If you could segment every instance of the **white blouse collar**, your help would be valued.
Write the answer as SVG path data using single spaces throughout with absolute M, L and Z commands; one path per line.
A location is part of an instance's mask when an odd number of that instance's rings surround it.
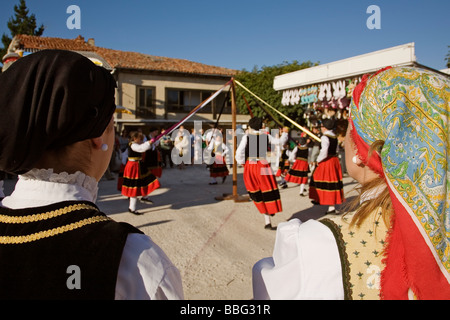
M 69 174 L 66 172 L 59 173 L 54 173 L 52 169 L 32 169 L 32 170 L 18 177 L 18 181 L 13 192 L 10 196 L 4 198 L 0 205 L 14 209 L 42 206 L 63 201 L 70 201 L 70 200 L 95 202 L 97 198 L 98 188 L 98 183 L 95 178 L 89 176 L 79 171 L 73 174 Z

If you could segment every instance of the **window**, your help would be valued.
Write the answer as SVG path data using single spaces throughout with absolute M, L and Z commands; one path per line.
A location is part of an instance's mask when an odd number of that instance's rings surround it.
M 222 114 L 230 114 L 232 113 L 231 106 L 231 99 L 229 96 L 227 101 L 227 92 L 221 92 L 217 97 L 215 103 L 215 112 L 218 116 L 222 110 Z M 223 107 L 223 111 L 222 108 L 222 106 Z
M 141 87 L 139 88 L 138 89 L 138 100 L 136 114 L 137 117 L 146 118 L 155 118 L 155 88 L 153 87 Z
M 203 101 L 209 97 L 213 93 L 209 91 L 194 90 L 168 89 L 167 90 L 167 112 L 176 112 L 187 113 L 196 107 Z M 210 113 L 212 109 L 211 108 L 211 104 L 209 104 L 203 108 L 198 112 L 206 113 L 204 112 Z

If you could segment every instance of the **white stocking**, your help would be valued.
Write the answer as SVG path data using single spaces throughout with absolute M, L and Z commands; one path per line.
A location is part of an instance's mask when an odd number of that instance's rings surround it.
M 298 193 L 303 194 L 305 186 L 305 184 L 301 184 L 300 187 L 300 192 Z
M 270 224 L 271 222 L 270 216 L 266 214 L 264 214 L 265 222 L 266 225 Z
M 137 197 L 130 197 L 129 209 L 132 211 L 136 211 L 137 199 Z

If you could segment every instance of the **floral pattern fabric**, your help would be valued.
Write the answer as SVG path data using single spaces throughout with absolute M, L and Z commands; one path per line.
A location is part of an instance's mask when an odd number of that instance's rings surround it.
M 434 72 L 414 67 L 396 67 L 382 72 L 368 81 L 363 93 L 357 102 L 352 102 L 350 109 L 352 124 L 358 135 L 369 145 L 378 139 L 385 140 L 380 156 L 383 172 L 391 190 L 411 217 L 432 253 L 440 269 L 446 278 L 450 281 L 450 192 L 449 142 L 450 136 L 450 83 L 449 78 Z

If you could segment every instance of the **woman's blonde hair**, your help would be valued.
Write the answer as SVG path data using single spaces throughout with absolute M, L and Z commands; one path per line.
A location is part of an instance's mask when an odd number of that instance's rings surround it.
M 391 217 L 393 213 L 392 202 L 390 196 L 389 189 L 387 186 L 386 182 L 383 178 L 378 176 L 378 177 L 356 187 L 355 188 L 359 194 L 356 198 L 348 203 L 345 207 L 346 211 L 349 212 L 355 211 L 355 213 L 350 224 L 350 225 L 359 227 L 371 213 L 378 209 L 381 209 L 381 216 L 386 226 L 389 228 Z M 385 141 L 381 140 L 376 140 L 370 147 L 368 157 L 369 159 L 373 151 L 380 153 Z M 374 198 L 361 202 L 363 195 L 373 192 L 383 187 L 384 186 L 383 190 Z

